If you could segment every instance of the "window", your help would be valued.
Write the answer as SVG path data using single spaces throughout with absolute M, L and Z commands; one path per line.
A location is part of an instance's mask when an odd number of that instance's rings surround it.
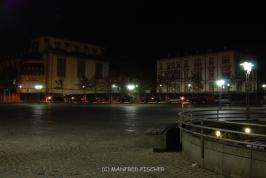
M 209 80 L 213 80 L 214 78 L 214 70 L 209 70 Z
M 103 64 L 99 63 L 96 63 L 95 76 L 96 79 L 103 79 Z
M 194 67 L 196 68 L 200 68 L 201 66 L 201 59 L 200 58 L 196 58 L 194 61 Z
M 178 70 L 176 71 L 175 72 L 175 77 L 173 78 L 177 79 L 180 79 L 181 77 L 181 72 L 182 71 Z
M 177 84 L 176 87 L 177 92 L 180 92 L 181 90 L 181 85 L 179 84 Z
M 230 78 L 231 76 L 231 71 L 229 70 L 223 70 L 222 72 L 222 76 L 225 78 Z
M 174 61 L 171 65 L 171 68 L 174 69 L 175 68 L 175 64 Z
M 56 43 L 55 41 L 55 48 L 59 49 L 61 47 L 61 43 L 57 41 Z
M 222 63 L 223 65 L 230 64 L 230 57 L 228 56 L 222 56 Z
M 57 58 L 57 76 L 60 77 L 65 77 L 66 65 L 66 59 L 62 58 Z
M 170 70 L 170 64 L 168 62 L 167 66 L 167 70 Z
M 184 78 L 185 80 L 189 78 L 188 75 L 189 71 L 187 70 L 185 70 L 184 73 Z
M 213 57 L 209 57 L 209 66 L 214 66 L 214 58 Z
M 80 78 L 84 77 L 85 75 L 86 64 L 84 60 L 78 60 L 77 65 L 77 77 Z
M 188 61 L 186 59 L 184 62 L 184 67 L 187 68 L 188 66 Z
M 176 68 L 180 68 L 180 62 L 176 62 Z

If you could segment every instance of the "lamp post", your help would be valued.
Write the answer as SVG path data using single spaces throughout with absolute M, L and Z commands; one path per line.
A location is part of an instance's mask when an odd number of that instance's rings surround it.
M 266 85 L 266 84 L 262 84 L 263 92 L 263 98 L 262 103 L 264 104 L 265 93 Z
M 118 87 L 118 85 L 114 84 L 112 84 L 112 88 L 111 95 L 110 103 L 112 103 L 113 97 L 113 93 L 117 93 Z
M 216 83 L 219 88 L 221 88 L 220 92 L 219 93 L 219 110 L 221 110 L 222 106 L 221 98 L 223 87 L 224 89 L 225 80 L 221 79 L 219 80 L 217 80 Z
M 248 116 L 249 119 L 249 103 L 250 105 L 249 100 L 249 76 L 251 71 L 254 66 L 255 65 L 250 62 L 244 62 L 240 64 L 246 72 L 246 84 L 245 88 L 246 92 L 245 90 L 246 94 L 246 108 Z
M 135 89 L 137 86 L 138 88 L 138 85 L 130 84 L 129 84 L 126 86 L 128 91 L 130 92 L 128 93 L 132 93 Z M 133 96 L 130 96 L 130 102 L 132 103 L 133 102 L 131 98 L 132 97 L 133 99 Z
M 38 92 L 39 97 L 39 101 L 41 101 L 41 90 L 43 89 L 43 85 L 35 85 L 34 87 Z
M 263 92 L 263 97 L 265 94 L 266 84 L 262 84 Z

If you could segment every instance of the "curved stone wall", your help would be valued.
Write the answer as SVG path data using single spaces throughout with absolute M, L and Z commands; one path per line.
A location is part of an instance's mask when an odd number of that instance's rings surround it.
M 201 137 L 188 133 L 183 130 L 181 135 L 182 145 L 182 151 L 183 155 L 192 161 L 198 163 L 201 167 L 229 177 L 254 178 L 266 178 L 266 150 L 258 150 L 242 147 L 238 145 L 227 144 L 223 142 L 217 142 L 210 140 L 204 140 L 203 145 L 204 151 L 202 153 Z

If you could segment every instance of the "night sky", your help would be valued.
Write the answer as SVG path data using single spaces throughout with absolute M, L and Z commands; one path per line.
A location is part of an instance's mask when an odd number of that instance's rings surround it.
M 68 2 L 64 1 L 2 0 L 0 3 L 0 55 L 6 55 L 13 54 L 18 51 L 25 50 L 28 48 L 30 40 L 36 35 L 45 34 L 102 45 L 107 49 L 106 54 L 110 61 L 112 71 L 123 73 L 132 77 L 140 77 L 145 76 L 151 78 L 155 78 L 156 64 L 156 60 L 161 57 L 174 56 L 178 54 L 186 52 L 191 53 L 198 50 L 203 51 L 209 49 L 218 50 L 226 47 L 229 49 L 237 49 L 249 53 L 257 55 L 260 62 L 259 70 L 262 71 L 265 66 L 264 58 L 266 55 L 266 29 L 264 15 L 262 9 L 246 4 L 240 8 L 239 4 L 235 5 L 229 4 L 195 4 L 191 5 L 179 4 L 172 5 L 152 4 L 112 3 L 101 2 L 97 3 L 78 1 L 79 0 Z

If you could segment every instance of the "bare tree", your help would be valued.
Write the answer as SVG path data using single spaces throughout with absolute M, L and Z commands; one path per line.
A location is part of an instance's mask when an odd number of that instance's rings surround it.
M 158 77 L 158 81 L 159 85 L 162 84 L 164 86 L 166 86 L 166 97 L 168 100 L 169 96 L 169 89 L 172 83 L 173 82 L 175 81 L 174 72 L 172 71 L 168 71 L 163 74 L 165 75 L 159 75 Z
M 61 89 L 61 94 L 63 97 L 64 87 L 64 83 L 63 79 L 57 79 L 59 80 L 55 80 L 55 82 L 57 85 L 58 86 L 54 88 L 58 89 Z
M 193 72 L 191 75 L 190 80 L 192 82 L 193 90 L 197 91 L 198 93 L 203 87 L 201 73 L 197 72 Z

